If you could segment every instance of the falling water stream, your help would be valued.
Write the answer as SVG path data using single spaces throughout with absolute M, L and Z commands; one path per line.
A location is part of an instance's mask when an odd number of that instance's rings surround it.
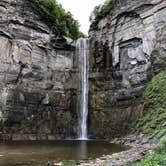
M 88 76 L 89 62 L 88 64 L 89 56 L 89 42 L 87 38 L 81 38 L 77 40 L 76 44 L 77 54 L 79 58 L 78 59 L 79 74 L 80 78 L 79 97 L 79 109 L 80 113 L 79 122 L 79 139 L 84 140 L 88 139 L 87 132 L 87 125 L 88 107 Z

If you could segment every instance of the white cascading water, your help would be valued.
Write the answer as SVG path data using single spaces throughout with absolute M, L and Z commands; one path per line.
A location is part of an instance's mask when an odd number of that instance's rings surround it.
M 7 100 L 8 94 L 8 90 L 5 86 L 5 89 L 4 87 L 0 93 L 0 102 L 2 106 L 2 111 L 4 109 L 5 111 L 6 107 Z M 1 110 L 0 113 L 0 119 L 4 116 L 1 114 L 3 114 Z
M 2 89 L 4 90 L 1 91 L 1 96 L 0 94 L 1 98 L 1 102 L 5 105 L 6 105 L 8 93 L 8 89 L 6 87 Z
M 89 62 L 88 64 L 89 58 L 89 40 L 86 38 L 81 38 L 76 41 L 76 45 L 78 60 L 78 65 L 80 77 L 80 82 L 79 93 L 78 97 L 79 101 L 78 106 L 80 107 L 78 108 L 80 112 L 79 123 L 79 139 L 84 140 L 88 139 L 87 134 L 87 126 L 88 108 L 88 87 L 89 89 L 88 82 L 89 73 L 88 75 L 89 66 Z

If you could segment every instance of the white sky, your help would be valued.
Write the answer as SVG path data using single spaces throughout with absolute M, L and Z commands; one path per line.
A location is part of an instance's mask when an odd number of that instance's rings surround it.
M 73 14 L 74 18 L 78 20 L 81 26 L 80 29 L 83 33 L 88 34 L 89 26 L 90 25 L 89 20 L 90 13 L 91 13 L 96 5 L 102 4 L 105 0 L 58 0 L 56 1 L 60 3 L 60 5 L 61 3 L 63 7 L 66 11 L 70 11 Z

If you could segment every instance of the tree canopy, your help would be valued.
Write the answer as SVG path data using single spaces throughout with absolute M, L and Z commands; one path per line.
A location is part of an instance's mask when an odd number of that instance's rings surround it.
M 32 5 L 40 14 L 43 18 L 47 20 L 54 26 L 56 26 L 60 33 L 61 34 L 69 37 L 73 39 L 77 39 L 81 37 L 84 37 L 84 35 L 83 33 L 79 31 L 80 25 L 78 21 L 74 19 L 71 13 L 64 10 L 60 4 L 58 4 L 56 0 L 30 0 L 30 1 Z
M 90 19 L 89 19 L 93 26 L 96 26 L 102 18 L 106 16 L 115 6 L 117 4 L 118 0 L 106 0 L 103 5 L 100 5 L 96 6 L 90 16 Z

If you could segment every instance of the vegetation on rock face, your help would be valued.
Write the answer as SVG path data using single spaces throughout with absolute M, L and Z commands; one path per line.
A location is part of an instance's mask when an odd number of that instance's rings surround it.
M 152 154 L 147 157 L 142 158 L 140 161 L 130 165 L 128 166 L 165 166 L 166 164 L 166 139 L 163 139 L 158 146 L 154 151 Z
M 92 26 L 96 26 L 102 18 L 106 16 L 115 6 L 117 4 L 118 0 L 106 0 L 103 5 L 100 5 L 96 6 L 90 16 L 90 21 L 92 24 Z
M 57 27 L 60 34 L 65 35 L 73 39 L 77 39 L 81 37 L 84 37 L 84 35 L 83 33 L 79 31 L 79 26 L 80 28 L 79 22 L 73 18 L 72 14 L 70 12 L 66 12 L 61 6 L 61 5 L 56 2 L 56 0 L 29 0 L 32 4 L 33 7 L 39 12 L 41 16 L 52 24 L 52 25 Z
M 166 135 L 166 71 L 162 71 L 162 72 L 155 76 L 154 77 L 147 87 L 141 98 L 141 103 L 142 101 L 145 105 L 145 112 L 143 116 L 138 121 L 134 130 L 136 130 L 139 132 L 141 132 L 148 136 L 150 138 L 156 137 L 157 138 L 161 138 Z
M 153 153 L 146 157 L 144 157 L 139 161 L 130 165 L 131 166 L 165 166 L 166 164 L 166 113 L 166 71 L 161 71 L 158 75 L 154 76 L 150 83 L 149 83 L 142 96 L 140 99 L 141 103 L 145 103 L 145 112 L 143 116 L 137 121 L 134 129 L 134 133 L 135 131 L 143 133 L 148 137 L 151 138 L 155 138 L 160 139 L 164 138 L 159 145 L 154 151 Z
M 166 105 L 166 71 L 164 71 L 160 73 L 154 77 L 147 87 L 143 95 L 142 100 L 147 102 L 148 104 L 157 105 L 162 105 L 162 104 Z
M 150 138 L 157 137 L 155 138 L 160 138 L 164 136 L 165 134 L 166 136 L 166 121 L 165 123 L 166 117 L 166 108 L 156 108 L 152 109 L 153 108 L 149 109 L 148 109 L 143 118 L 139 119 L 138 123 L 137 123 L 136 127 L 138 131 L 143 133 Z

